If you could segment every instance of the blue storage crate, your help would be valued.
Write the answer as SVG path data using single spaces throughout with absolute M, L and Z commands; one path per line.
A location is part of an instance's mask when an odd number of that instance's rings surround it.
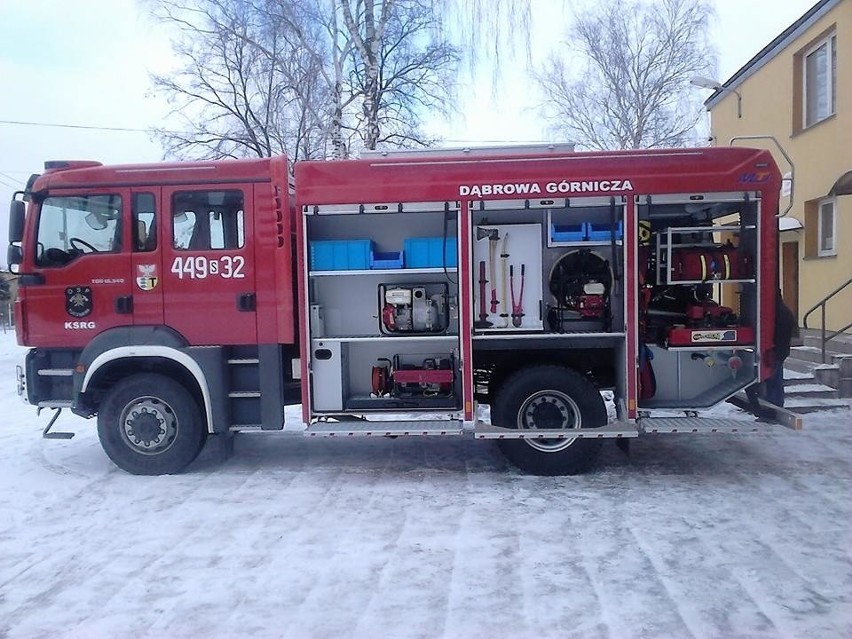
M 582 222 L 574 224 L 551 225 L 551 242 L 579 242 L 587 239 L 587 223 Z
M 457 268 L 457 241 L 455 237 L 448 237 L 445 242 L 443 237 L 435 238 L 409 238 L 404 240 L 405 268 L 441 268 L 445 266 L 449 268 Z
M 403 268 L 404 262 L 404 252 L 384 252 L 372 251 L 370 259 L 370 269 L 399 269 Z
M 612 236 L 612 225 L 608 223 L 601 224 L 587 223 L 587 239 L 591 241 L 610 241 Z M 615 229 L 615 240 L 621 240 L 623 235 L 623 226 L 621 221 L 619 221 Z
M 310 271 L 347 270 L 365 270 L 370 268 L 370 256 L 372 248 L 372 240 L 330 240 L 326 241 L 314 241 L 310 243 Z

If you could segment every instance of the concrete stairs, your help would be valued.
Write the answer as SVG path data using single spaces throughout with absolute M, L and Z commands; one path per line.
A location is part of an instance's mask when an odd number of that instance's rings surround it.
M 852 397 L 852 335 L 845 334 L 828 341 L 826 345 L 826 364 L 822 362 L 821 348 L 819 331 L 814 330 L 800 329 L 799 343 L 791 348 L 790 356 L 785 362 L 785 406 L 794 412 L 803 413 L 839 408 L 849 409 L 852 403 L 846 399 Z
M 813 375 L 785 370 L 785 408 L 795 413 L 804 414 L 827 410 L 842 409 L 849 410 L 852 406 L 852 401 L 840 397 L 838 390 L 819 382 Z
M 785 362 L 785 369 L 803 374 L 812 375 L 817 382 L 837 390 L 839 397 L 844 398 L 852 397 L 852 334 L 842 334 L 826 342 L 825 364 L 822 360 L 820 334 L 817 330 L 800 329 L 799 345 L 793 346 L 789 357 Z

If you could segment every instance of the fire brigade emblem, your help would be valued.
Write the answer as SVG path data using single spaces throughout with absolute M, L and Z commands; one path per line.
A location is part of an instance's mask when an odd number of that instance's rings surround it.
M 157 269 L 155 264 L 141 264 L 137 266 L 137 272 L 136 283 L 139 288 L 144 291 L 149 291 L 154 289 L 158 285 Z
M 81 318 L 90 315 L 93 307 L 92 300 L 92 293 L 90 287 L 76 286 L 78 287 L 68 287 L 65 291 L 65 306 L 67 314 L 73 317 Z

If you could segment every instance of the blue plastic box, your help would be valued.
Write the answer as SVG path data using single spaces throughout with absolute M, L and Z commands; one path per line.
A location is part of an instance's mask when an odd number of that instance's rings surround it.
M 551 241 L 562 242 L 579 242 L 587 239 L 587 229 L 588 223 L 582 222 L 577 224 L 551 225 Z
M 372 240 L 331 240 L 327 241 L 314 241 L 310 243 L 310 271 L 347 270 L 365 270 L 370 268 L 370 259 L 372 247 Z
M 591 241 L 610 241 L 612 234 L 612 225 L 608 223 L 602 224 L 587 223 L 587 239 Z M 619 221 L 615 229 L 615 240 L 621 240 L 623 235 L 623 226 L 621 221 Z
M 457 239 L 453 237 L 443 238 L 409 238 L 404 240 L 405 268 L 440 268 L 445 266 L 452 268 L 457 267 Z
M 384 252 L 372 251 L 370 259 L 370 269 L 399 269 L 403 268 L 404 262 L 404 252 Z

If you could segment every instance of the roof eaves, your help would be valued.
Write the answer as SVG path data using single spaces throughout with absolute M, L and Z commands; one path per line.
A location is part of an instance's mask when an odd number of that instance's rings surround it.
M 722 84 L 722 88 L 717 90 L 703 103 L 708 111 L 718 103 L 728 93 L 754 74 L 788 46 L 805 31 L 844 0 L 820 0 L 804 14 L 762 49 L 727 80 Z

